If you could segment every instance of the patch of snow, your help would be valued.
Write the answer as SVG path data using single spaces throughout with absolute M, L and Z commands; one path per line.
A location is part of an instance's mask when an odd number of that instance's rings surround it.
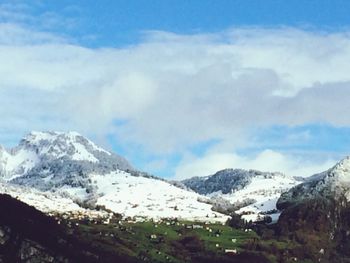
M 348 156 L 335 165 L 335 166 L 328 170 L 310 177 L 303 183 L 298 186 L 291 189 L 287 192 L 282 195 L 278 202 L 281 207 L 284 207 L 298 201 L 305 199 L 311 199 L 315 197 L 320 195 L 324 197 L 339 198 L 345 196 L 348 201 L 350 201 L 350 156 Z
M 270 216 L 276 222 L 280 213 L 277 211 L 276 204 L 282 193 L 287 191 L 291 188 L 300 183 L 293 177 L 286 176 L 279 173 L 277 173 L 270 176 L 258 175 L 253 177 L 250 183 L 241 189 L 233 192 L 234 193 L 223 194 L 219 191 L 210 194 L 207 196 L 213 197 L 217 196 L 227 200 L 233 204 L 237 203 L 241 203 L 248 200 L 252 200 L 253 203 L 245 206 L 236 211 L 236 213 L 242 215 L 242 218 L 248 221 L 256 221 L 260 217 L 266 214 Z
M 7 194 L 29 205 L 34 207 L 39 210 L 45 213 L 78 213 L 82 214 L 87 215 L 93 218 L 102 217 L 107 217 L 105 212 L 96 211 L 85 209 L 81 207 L 77 204 L 72 201 L 72 199 L 63 196 L 52 192 L 44 192 L 36 190 L 35 189 L 3 182 L 0 182 L 0 194 Z
M 82 144 L 74 142 L 71 142 L 75 150 L 75 152 L 72 156 L 72 160 L 86 160 L 92 162 L 98 162 L 98 159 L 96 158 L 89 152 L 87 150 Z
M 123 214 L 127 217 L 133 217 L 162 218 L 168 217 L 202 221 L 212 221 L 225 222 L 229 217 L 211 210 L 212 206 L 198 201 L 200 195 L 181 189 L 163 181 L 149 178 L 131 176 L 128 173 L 119 171 L 104 175 L 99 175 L 95 174 L 91 176 L 91 180 L 97 188 L 97 193 L 103 197 L 98 198 L 97 204 L 102 205 L 115 212 Z
M 24 174 L 34 167 L 39 161 L 38 157 L 34 152 L 30 151 L 23 150 L 21 149 L 12 155 L 4 150 L 2 157 L 1 155 L 1 166 L 3 173 L 3 179 L 7 180 L 11 180 Z

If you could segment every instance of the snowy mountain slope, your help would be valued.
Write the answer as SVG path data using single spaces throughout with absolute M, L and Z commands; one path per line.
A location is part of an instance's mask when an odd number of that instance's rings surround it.
M 150 218 L 173 217 L 210 221 L 226 221 L 227 216 L 211 211 L 212 206 L 198 201 L 201 195 L 174 186 L 164 180 L 134 170 L 124 158 L 108 152 L 100 148 L 82 136 L 74 132 L 65 133 L 55 132 L 32 132 L 23 139 L 18 146 L 10 150 L 0 149 L 0 177 L 2 186 L 0 191 L 15 196 L 21 200 L 28 203 L 45 212 L 51 211 L 66 212 L 88 207 L 93 209 L 97 206 L 102 206 L 117 213 L 133 217 L 146 217 Z
M 13 149 L 9 151 L 2 147 L 0 147 L 0 176 L 5 180 L 10 180 L 24 174 L 35 166 L 39 162 L 39 158 L 35 153 L 31 151 L 27 151 L 23 149 Z
M 257 220 L 259 216 L 267 213 L 271 215 L 272 219 L 277 220 L 279 213 L 276 209 L 276 203 L 281 194 L 296 185 L 302 182 L 301 179 L 289 176 L 279 173 L 271 173 L 252 170 L 247 171 L 240 169 L 225 169 L 213 175 L 205 177 L 198 177 L 182 181 L 183 184 L 198 193 L 211 197 L 218 197 L 223 198 L 231 203 L 237 208 L 236 213 L 241 214 L 244 219 L 249 220 Z
M 91 177 L 94 186 L 97 190 L 98 197 L 97 204 L 102 205 L 113 211 L 118 211 L 122 213 L 126 216 L 134 217 L 150 217 L 154 218 L 173 217 L 196 220 L 205 221 L 211 220 L 225 222 L 228 217 L 212 211 L 212 206 L 198 201 L 200 196 L 195 193 L 180 189 L 164 181 L 142 177 L 136 177 L 121 171 L 109 174 L 104 176 L 95 174 Z
M 243 189 L 236 191 L 233 193 L 228 195 L 224 195 L 224 198 L 226 198 L 232 202 L 242 202 L 248 199 L 257 200 L 253 203 L 241 208 L 236 212 L 239 214 L 243 214 L 243 218 L 247 220 L 256 220 L 260 213 L 261 214 L 269 213 L 273 220 L 277 220 L 280 212 L 276 211 L 276 204 L 278 199 L 282 193 L 288 190 L 301 182 L 292 177 L 287 176 L 279 173 L 273 173 L 275 174 L 262 175 L 258 175 L 253 178 L 250 184 Z
M 10 195 L 18 199 L 23 202 L 35 207 L 39 210 L 43 212 L 52 214 L 59 213 L 64 214 L 62 213 L 82 214 L 87 215 L 93 218 L 97 218 L 99 217 L 103 218 L 108 216 L 107 212 L 86 209 L 81 207 L 70 198 L 57 193 L 51 192 L 44 192 L 28 187 L 12 184 L 5 182 L 0 182 L 0 193 Z
M 58 187 L 66 183 L 80 185 L 88 184 L 87 174 L 94 172 L 104 174 L 117 169 L 124 170 L 133 170 L 130 164 L 122 157 L 108 152 L 97 146 L 87 139 L 75 132 L 64 133 L 58 132 L 32 132 L 21 140 L 18 146 L 7 151 L 2 147 L 0 157 L 0 175 L 4 180 L 35 187 L 42 190 L 48 190 L 55 186 Z
M 282 211 L 277 224 L 278 232 L 288 237 L 292 240 L 306 240 L 308 245 L 321 247 L 329 251 L 328 258 L 315 259 L 314 261 L 327 262 L 342 262 L 345 254 L 347 256 L 350 240 L 350 157 L 346 157 L 334 166 L 326 171 L 310 177 L 303 183 L 292 188 L 287 192 L 282 194 L 277 203 L 277 207 Z M 336 258 L 338 253 L 340 258 Z
M 297 186 L 292 188 L 286 193 L 282 194 L 277 204 L 280 209 L 284 209 L 292 204 L 300 202 L 307 199 L 324 198 L 329 198 L 337 200 L 344 197 L 348 203 L 350 200 L 350 155 L 342 160 L 333 167 L 326 171 L 319 174 L 314 175 L 310 177 L 303 183 Z
M 198 201 L 199 195 L 195 193 L 182 190 L 163 181 L 159 180 L 133 176 L 123 171 L 118 171 L 105 175 L 92 174 L 91 177 L 95 191 L 93 194 L 88 194 L 85 189 L 81 188 L 73 187 L 67 185 L 54 191 L 41 191 L 31 187 L 27 187 L 6 182 L 0 182 L 0 193 L 8 194 L 34 207 L 43 212 L 53 214 L 58 213 L 76 215 L 84 215 L 94 218 L 104 218 L 108 217 L 108 213 L 102 210 L 95 210 L 93 205 L 103 206 L 109 210 L 127 217 L 132 217 L 140 219 L 151 218 L 155 219 L 166 218 L 179 218 L 191 220 L 225 222 L 229 217 L 211 210 L 212 206 Z M 84 208 L 87 204 L 92 204 L 89 209 Z M 86 203 L 83 207 L 80 204 Z

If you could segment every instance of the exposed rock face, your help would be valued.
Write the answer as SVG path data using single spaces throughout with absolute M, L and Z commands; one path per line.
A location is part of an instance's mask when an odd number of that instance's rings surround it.
M 53 237 L 60 231 L 53 219 L 47 217 L 36 210 L 6 195 L 0 195 L 0 262 L 6 263 L 15 262 L 41 263 L 58 262 L 72 262 L 68 257 L 52 249 L 53 242 L 60 237 Z
M 0 245 L 5 245 L 8 241 L 10 237 L 10 231 L 9 227 L 5 226 L 1 227 L 0 228 Z
M 68 262 L 68 259 L 63 258 L 56 256 L 56 257 L 52 254 L 44 247 L 35 242 L 33 242 L 29 240 L 23 240 L 19 245 L 18 250 L 18 254 L 17 258 L 22 262 L 33 262 L 37 263 L 41 262 L 45 263 L 56 262 Z

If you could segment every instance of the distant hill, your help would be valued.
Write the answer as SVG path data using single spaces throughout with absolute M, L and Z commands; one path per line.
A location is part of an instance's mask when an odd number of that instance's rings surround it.
M 209 176 L 191 178 L 181 181 L 184 186 L 200 194 L 211 197 L 216 206 L 224 206 L 228 208 L 228 203 L 234 206 L 230 208 L 237 211 L 237 213 L 242 214 L 244 219 L 248 220 L 257 220 L 259 216 L 263 216 L 267 213 L 272 217 L 275 222 L 278 218 L 280 212 L 276 210 L 276 203 L 281 194 L 287 191 L 292 187 L 302 182 L 304 179 L 278 173 L 264 172 L 254 170 L 232 169 L 226 169 Z

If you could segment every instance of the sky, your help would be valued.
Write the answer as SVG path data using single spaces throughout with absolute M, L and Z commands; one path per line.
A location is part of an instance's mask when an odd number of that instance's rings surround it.
M 350 1 L 302 0 L 191 0 L 124 0 L 92 0 L 30 1 L 0 0 L 0 144 L 12 148 L 27 133 L 33 130 L 77 131 L 106 148 L 126 157 L 136 168 L 165 178 L 182 179 L 194 176 L 205 176 L 225 168 L 239 168 L 278 171 L 297 176 L 307 176 L 328 169 L 343 157 L 350 154 L 350 28 Z

